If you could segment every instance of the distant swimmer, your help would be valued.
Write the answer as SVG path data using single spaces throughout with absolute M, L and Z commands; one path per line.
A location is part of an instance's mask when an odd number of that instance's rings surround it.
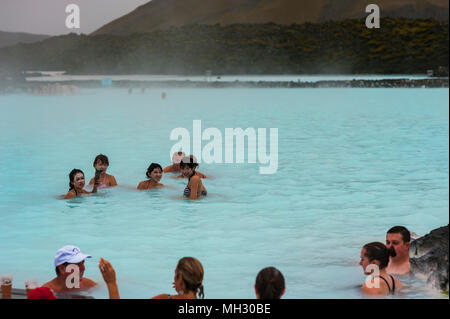
M 162 92 L 161 97 L 162 99 L 166 99 L 166 93 L 164 92 Z
M 143 190 L 153 189 L 156 188 L 163 187 L 164 185 L 158 182 L 161 180 L 163 172 L 162 168 L 159 164 L 153 163 L 148 167 L 146 174 L 146 176 L 150 179 L 140 182 L 136 189 Z
M 397 256 L 393 247 L 387 248 L 383 243 L 377 242 L 373 242 L 363 246 L 361 253 L 361 259 L 359 264 L 361 265 L 365 274 L 370 276 L 362 286 L 361 288 L 364 293 L 372 295 L 386 295 L 390 294 L 394 295 L 396 291 L 400 290 L 403 286 L 399 280 L 395 276 L 387 274 L 387 268 L 390 257 L 394 257 Z
M 166 173 L 177 173 L 181 172 L 180 167 L 180 163 L 182 159 L 186 156 L 184 152 L 178 151 L 180 152 L 175 152 L 172 157 L 172 160 L 173 164 L 168 166 L 164 168 L 163 172 Z M 196 172 L 197 176 L 201 178 L 206 178 L 206 175 L 203 174 L 199 172 Z M 180 178 L 185 178 L 187 177 L 182 174 L 181 174 L 176 177 Z M 190 155 L 191 158 L 194 155 Z
M 172 162 L 173 164 L 166 167 L 163 170 L 164 173 L 173 173 L 180 172 L 180 163 L 182 159 L 186 156 L 184 152 L 178 151 L 180 152 L 175 152 L 172 157 Z
M 85 178 L 84 174 L 81 170 L 77 169 L 74 169 L 70 172 L 69 177 L 69 186 L 70 188 L 67 194 L 65 195 L 63 199 L 68 199 L 76 197 L 79 197 L 83 195 L 88 195 L 92 193 L 96 193 L 97 191 L 98 183 L 100 175 L 101 174 L 97 174 L 94 178 L 94 187 L 91 193 L 83 189 L 85 184 Z
M 109 161 L 107 156 L 102 154 L 98 154 L 94 160 L 93 165 L 96 171 L 96 174 L 100 174 L 99 177 L 99 183 L 98 188 L 104 188 L 117 186 L 117 183 L 114 176 L 112 175 L 106 174 L 106 172 L 109 166 Z M 93 185 L 95 177 L 90 180 L 89 185 Z
M 200 176 L 196 175 L 196 171 L 195 171 L 198 166 L 198 164 L 194 156 L 190 156 L 188 157 L 184 157 L 180 164 L 181 174 L 188 178 L 188 183 L 185 189 L 183 194 L 187 199 L 194 200 L 198 199 L 202 196 L 206 196 L 207 192 L 202 182 Z

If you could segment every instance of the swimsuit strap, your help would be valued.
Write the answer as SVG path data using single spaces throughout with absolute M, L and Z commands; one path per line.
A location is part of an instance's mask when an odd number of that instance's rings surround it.
M 396 293 L 395 292 L 395 280 L 393 276 L 391 274 L 390 276 L 391 278 L 393 283 L 392 294 Z
M 382 279 L 383 279 L 388 287 L 389 291 L 390 292 L 391 292 L 391 288 L 388 282 L 384 277 L 380 276 L 375 276 Z M 392 276 L 391 277 L 392 279 Z

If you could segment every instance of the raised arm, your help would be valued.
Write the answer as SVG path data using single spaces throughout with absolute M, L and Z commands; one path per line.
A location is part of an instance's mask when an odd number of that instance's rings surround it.
M 100 258 L 99 268 L 104 280 L 107 285 L 110 299 L 120 299 L 120 297 L 116 280 L 116 276 L 115 271 L 110 262 L 102 258 Z

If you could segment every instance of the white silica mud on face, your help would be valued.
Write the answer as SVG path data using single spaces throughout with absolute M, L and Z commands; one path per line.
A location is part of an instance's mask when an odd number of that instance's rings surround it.
M 120 292 L 123 298 L 146 298 L 162 293 L 175 293 L 171 285 L 177 261 L 184 256 L 195 256 L 205 267 L 205 297 L 210 298 L 254 298 L 253 283 L 260 269 L 273 265 L 284 274 L 287 286 L 285 298 L 363 298 L 358 287 L 366 280 L 359 263 L 360 248 L 368 242 L 385 240 L 385 232 L 394 225 L 403 225 L 421 236 L 448 223 L 449 193 L 449 138 L 448 89 L 173 89 L 167 88 L 133 92 L 130 96 L 126 89 L 83 89 L 77 96 L 48 96 L 12 95 L 0 96 L 0 273 L 14 273 L 13 287 L 22 288 L 25 278 L 39 278 L 39 285 L 54 277 L 53 258 L 58 248 L 71 244 L 94 257 L 86 261 L 86 277 L 102 283 L 97 261 L 102 257 L 110 261 L 116 270 Z M 164 174 L 161 182 L 168 187 L 156 190 L 139 192 L 134 189 L 143 179 L 150 162 L 170 165 L 170 132 L 177 127 L 191 128 L 195 119 L 201 120 L 204 127 L 214 127 L 223 132 L 225 128 L 278 128 L 278 171 L 271 175 L 259 175 L 259 164 L 200 164 L 197 170 L 211 177 L 202 181 L 208 192 L 207 198 L 192 202 L 181 199 L 187 180 L 172 178 L 173 174 Z M 115 176 L 120 187 L 100 190 L 96 196 L 66 200 L 57 199 L 69 190 L 68 174 L 74 167 L 84 171 L 87 184 L 94 175 L 93 160 L 101 152 L 109 157 L 108 173 Z M 421 280 L 404 278 L 409 287 L 399 298 L 449 298 L 427 290 Z M 104 286 L 91 293 L 97 298 L 107 298 L 107 291 Z M 167 93 L 167 99 L 160 99 L 163 91 Z

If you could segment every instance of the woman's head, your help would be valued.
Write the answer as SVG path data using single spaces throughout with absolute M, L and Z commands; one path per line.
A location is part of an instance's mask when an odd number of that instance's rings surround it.
M 364 245 L 361 251 L 361 259 L 359 264 L 361 265 L 363 269 L 366 274 L 370 274 L 372 272 L 366 269 L 370 264 L 374 264 L 378 266 L 380 270 L 384 269 L 388 266 L 390 257 L 395 257 L 396 255 L 394 247 L 388 248 L 382 243 L 378 242 L 372 242 Z
M 146 174 L 146 176 L 150 179 L 152 179 L 158 182 L 161 180 L 162 176 L 162 168 L 159 164 L 155 163 L 152 163 L 148 168 Z
M 84 187 L 85 183 L 85 179 L 83 171 L 82 171 L 78 169 L 74 169 L 70 172 L 69 176 L 69 180 L 70 180 L 69 184 L 70 190 L 75 188 L 76 189 L 81 189 Z
M 261 270 L 258 274 L 256 278 L 255 287 L 255 292 L 258 299 L 280 299 L 285 291 L 285 281 L 283 276 L 281 272 L 277 269 L 273 267 L 268 267 Z
M 202 284 L 204 275 L 204 270 L 202 265 L 199 260 L 193 257 L 185 257 L 180 259 L 175 270 L 175 287 L 177 291 L 182 291 L 185 293 L 189 292 L 193 292 L 199 296 L 200 298 L 204 298 L 204 289 Z
M 185 157 L 181 160 L 180 165 L 180 169 L 183 176 L 188 177 L 192 176 L 195 172 L 195 170 L 198 166 L 198 164 L 196 158 L 192 155 Z
M 93 164 L 94 167 L 97 171 L 106 172 L 107 169 L 109 165 L 109 161 L 107 156 L 102 154 L 100 154 L 95 157 Z

